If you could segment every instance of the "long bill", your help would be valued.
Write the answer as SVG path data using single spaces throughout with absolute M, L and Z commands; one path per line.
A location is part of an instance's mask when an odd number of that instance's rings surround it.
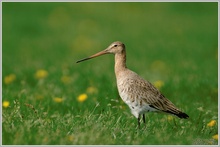
M 76 63 L 77 63 L 91 59 L 105 54 L 107 54 L 109 53 L 105 51 L 107 50 L 102 50 L 104 51 L 101 51 L 89 57 L 76 61 Z

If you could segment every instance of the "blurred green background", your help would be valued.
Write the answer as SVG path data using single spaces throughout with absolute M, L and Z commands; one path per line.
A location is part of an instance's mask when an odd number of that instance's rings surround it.
M 204 133 L 204 127 L 210 120 L 218 120 L 218 2 L 212 2 L 121 2 L 112 3 L 108 2 L 86 2 L 82 3 L 72 2 L 2 2 L 2 55 L 3 101 L 9 102 L 9 106 L 3 107 L 3 144 L 150 144 L 195 144 L 194 139 L 210 139 L 212 135 L 218 134 L 217 127 Z M 32 114 L 33 107 L 42 118 L 46 114 L 46 118 L 54 123 L 58 129 L 60 124 L 50 119 L 57 115 L 63 118 L 63 116 L 79 117 L 92 111 L 97 104 L 99 104 L 93 115 L 110 112 L 115 113 L 116 118 L 120 116 L 128 125 L 132 132 L 136 131 L 130 126 L 136 126 L 136 121 L 125 104 L 121 100 L 117 91 L 114 72 L 114 60 L 113 55 L 108 55 L 78 64 L 74 63 L 79 59 L 86 57 L 104 49 L 113 41 L 121 41 L 126 45 L 127 53 L 127 66 L 152 83 L 158 82 L 163 83 L 160 89 L 170 100 L 189 115 L 191 120 L 187 126 L 190 136 L 184 140 L 180 136 L 174 139 L 170 135 L 170 138 L 161 140 L 154 139 L 149 142 L 144 141 L 149 136 L 143 135 L 136 142 L 120 141 L 116 139 L 106 140 L 107 136 L 103 135 L 101 130 L 100 140 L 93 139 L 91 141 L 80 139 L 86 136 L 82 135 L 77 139 L 71 141 L 61 140 L 67 133 L 64 128 L 63 133 L 57 133 L 55 129 L 49 129 L 50 134 L 55 133 L 54 140 L 44 140 L 47 133 L 43 131 L 47 126 L 40 128 L 36 127 L 34 122 L 39 119 Z M 88 94 L 88 99 L 82 103 L 77 101 L 77 97 L 84 93 Z M 41 78 L 36 77 L 36 73 L 41 70 L 46 71 L 45 77 Z M 98 92 L 91 94 L 86 93 L 88 87 L 92 87 Z M 153 122 L 157 122 L 158 115 L 150 114 Z M 31 120 L 33 124 L 32 128 L 24 123 Z M 31 135 L 25 141 L 17 136 L 25 137 Z M 55 97 L 61 98 L 61 102 L 54 101 Z M 137 136 L 133 134 L 130 138 L 135 140 Z M 70 123 L 66 123 L 68 127 L 72 128 Z M 73 137 L 78 138 L 72 130 Z M 207 140 L 198 143 L 206 144 Z M 199 121 L 201 126 L 195 126 Z M 190 127 L 195 127 L 194 131 Z M 81 132 L 85 131 L 83 127 Z M 151 128 L 156 126 L 148 126 Z

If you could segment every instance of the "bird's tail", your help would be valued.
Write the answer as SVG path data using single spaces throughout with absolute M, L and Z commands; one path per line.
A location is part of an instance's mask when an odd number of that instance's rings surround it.
M 182 118 L 186 119 L 190 117 L 185 113 L 179 110 L 172 102 L 167 99 L 164 99 L 166 104 L 166 109 L 164 109 L 164 113 L 165 112 L 175 115 L 180 118 L 182 119 Z
M 183 118 L 186 119 L 190 117 L 185 113 L 180 111 L 174 111 L 176 112 L 170 111 L 169 110 L 165 112 L 178 116 L 179 118 Z
M 156 104 L 152 105 L 153 104 L 149 105 L 149 106 L 158 110 L 164 112 L 175 115 L 180 118 L 182 118 L 186 119 L 190 117 L 185 113 L 179 110 L 172 102 L 167 99 L 162 95 L 161 94 L 160 100 L 159 98 L 158 103 L 154 103 Z M 160 101 L 163 100 L 162 102 Z M 162 107 L 159 107 L 160 106 Z

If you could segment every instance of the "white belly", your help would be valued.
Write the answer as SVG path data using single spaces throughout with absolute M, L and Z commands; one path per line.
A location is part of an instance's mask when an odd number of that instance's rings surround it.
M 134 91 L 133 92 L 129 92 L 129 89 L 126 89 L 126 87 L 119 86 L 122 88 L 118 88 L 119 94 L 122 99 L 129 107 L 133 115 L 137 118 L 140 117 L 138 116 L 147 112 L 153 111 L 157 111 L 157 109 L 155 109 L 149 106 L 150 105 L 146 103 L 141 99 L 143 99 L 139 94 Z

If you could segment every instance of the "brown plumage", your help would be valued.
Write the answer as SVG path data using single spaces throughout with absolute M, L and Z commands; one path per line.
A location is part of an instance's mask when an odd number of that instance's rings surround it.
M 96 57 L 105 54 L 115 54 L 115 73 L 117 82 L 117 86 L 119 94 L 122 99 L 130 108 L 132 113 L 138 120 L 138 125 L 140 129 L 140 116 L 143 115 L 143 119 L 144 123 L 145 123 L 145 115 L 144 115 L 146 112 L 155 111 L 159 111 L 164 112 L 178 116 L 180 118 L 188 118 L 189 116 L 185 113 L 181 112 L 175 105 L 162 94 L 161 95 L 160 91 L 156 88 L 149 82 L 140 77 L 139 75 L 132 71 L 127 68 L 126 63 L 126 54 L 125 45 L 121 42 L 118 41 L 114 42 L 106 49 L 87 58 L 77 61 L 77 63 Z

